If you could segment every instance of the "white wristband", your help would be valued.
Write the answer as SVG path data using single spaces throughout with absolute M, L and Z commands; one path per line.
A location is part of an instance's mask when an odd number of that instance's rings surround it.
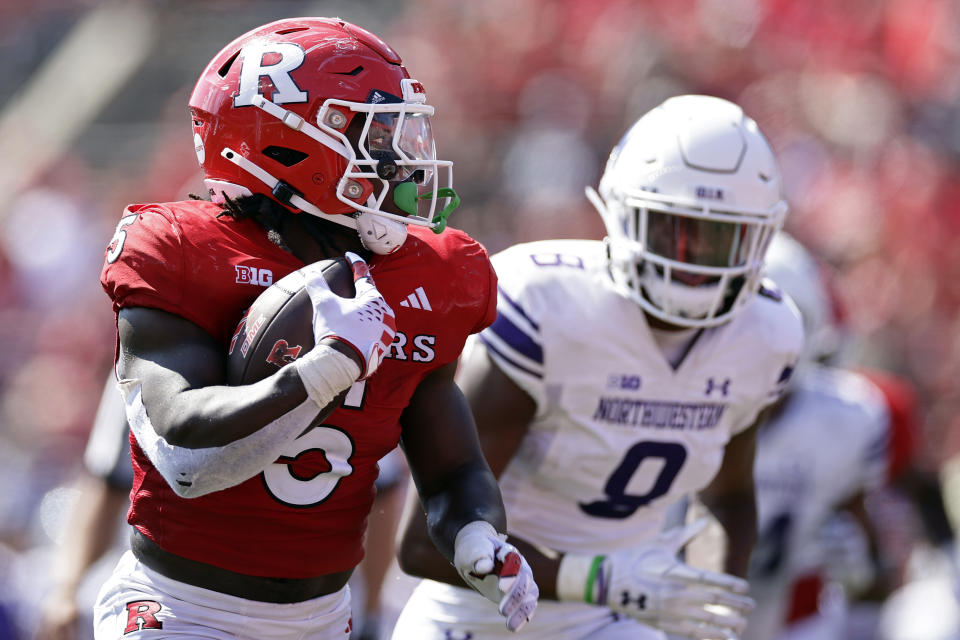
M 339 393 L 353 384 L 361 374 L 359 366 L 348 356 L 327 345 L 320 344 L 316 346 L 303 356 L 297 359 L 293 363 L 297 370 L 309 396 L 320 409 L 326 407 Z
M 599 585 L 596 580 L 606 556 L 595 556 L 572 554 L 565 554 L 561 559 L 558 569 L 556 591 L 558 600 L 565 601 L 585 602 L 593 604 L 597 604 Z

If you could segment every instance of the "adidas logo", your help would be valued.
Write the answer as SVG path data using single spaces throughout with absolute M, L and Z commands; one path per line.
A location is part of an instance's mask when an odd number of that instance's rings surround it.
M 432 311 L 432 308 L 423 288 L 418 286 L 417 289 L 412 293 L 408 295 L 406 299 L 400 302 L 400 306 L 409 308 L 422 309 L 428 311 Z

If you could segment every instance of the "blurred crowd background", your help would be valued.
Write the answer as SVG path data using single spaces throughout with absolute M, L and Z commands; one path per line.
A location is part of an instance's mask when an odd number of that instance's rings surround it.
M 951 0 L 681 0 L 390 0 L 312 2 L 283 0 L 129 0 L 115 3 L 90 0 L 0 0 L 0 485 L 0 575 L 68 535 L 58 525 L 114 352 L 113 314 L 97 280 L 104 252 L 125 203 L 182 199 L 202 190 L 185 106 L 195 79 L 212 56 L 236 35 L 269 20 L 300 15 L 338 15 L 382 35 L 397 50 L 438 111 L 433 123 L 440 155 L 455 161 L 455 184 L 464 204 L 451 221 L 496 251 L 516 241 L 555 237 L 603 237 L 602 224 L 583 196 L 583 186 L 596 184 L 608 151 L 634 119 L 672 94 L 706 93 L 732 99 L 758 122 L 779 155 L 792 210 L 787 227 L 821 257 L 833 274 L 837 299 L 850 331 L 850 360 L 898 373 L 917 385 L 923 411 L 918 464 L 936 472 L 960 449 L 960 7 Z

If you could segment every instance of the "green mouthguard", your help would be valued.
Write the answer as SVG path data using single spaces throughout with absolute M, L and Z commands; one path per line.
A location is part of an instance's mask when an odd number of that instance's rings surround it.
M 394 188 L 393 199 L 398 208 L 410 215 L 416 215 L 418 211 L 417 202 L 424 199 L 431 198 L 433 194 L 429 193 L 417 196 L 417 185 L 412 182 L 404 182 L 399 184 Z M 436 214 L 431 221 L 435 225 L 432 229 L 434 233 L 439 234 L 445 229 L 448 217 L 461 203 L 460 198 L 453 188 L 439 188 L 437 192 L 437 198 L 450 198 L 449 204 Z

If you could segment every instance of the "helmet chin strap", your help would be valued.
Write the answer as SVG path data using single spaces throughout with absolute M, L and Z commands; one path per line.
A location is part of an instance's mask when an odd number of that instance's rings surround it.
M 591 186 L 585 186 L 585 195 L 588 201 L 593 205 L 600 215 L 603 221 L 608 228 L 611 228 L 610 223 L 616 224 L 612 217 L 608 207 L 598 192 Z
M 717 283 L 693 287 L 676 282 L 671 278 L 656 273 L 655 266 L 649 262 L 645 262 L 640 277 L 642 285 L 649 295 L 652 302 L 666 313 L 676 316 L 697 320 L 713 317 L 722 303 L 722 293 L 725 289 L 726 280 L 722 277 Z
M 360 213 L 356 215 L 336 214 L 327 214 L 286 186 L 285 199 L 293 206 L 311 215 L 356 230 L 364 247 L 377 254 L 384 255 L 394 252 L 404 243 L 407 233 L 406 226 L 392 220 L 380 219 L 372 214 Z M 261 167 L 230 148 L 225 148 L 220 151 L 222 156 L 259 180 L 275 192 L 285 184 Z

